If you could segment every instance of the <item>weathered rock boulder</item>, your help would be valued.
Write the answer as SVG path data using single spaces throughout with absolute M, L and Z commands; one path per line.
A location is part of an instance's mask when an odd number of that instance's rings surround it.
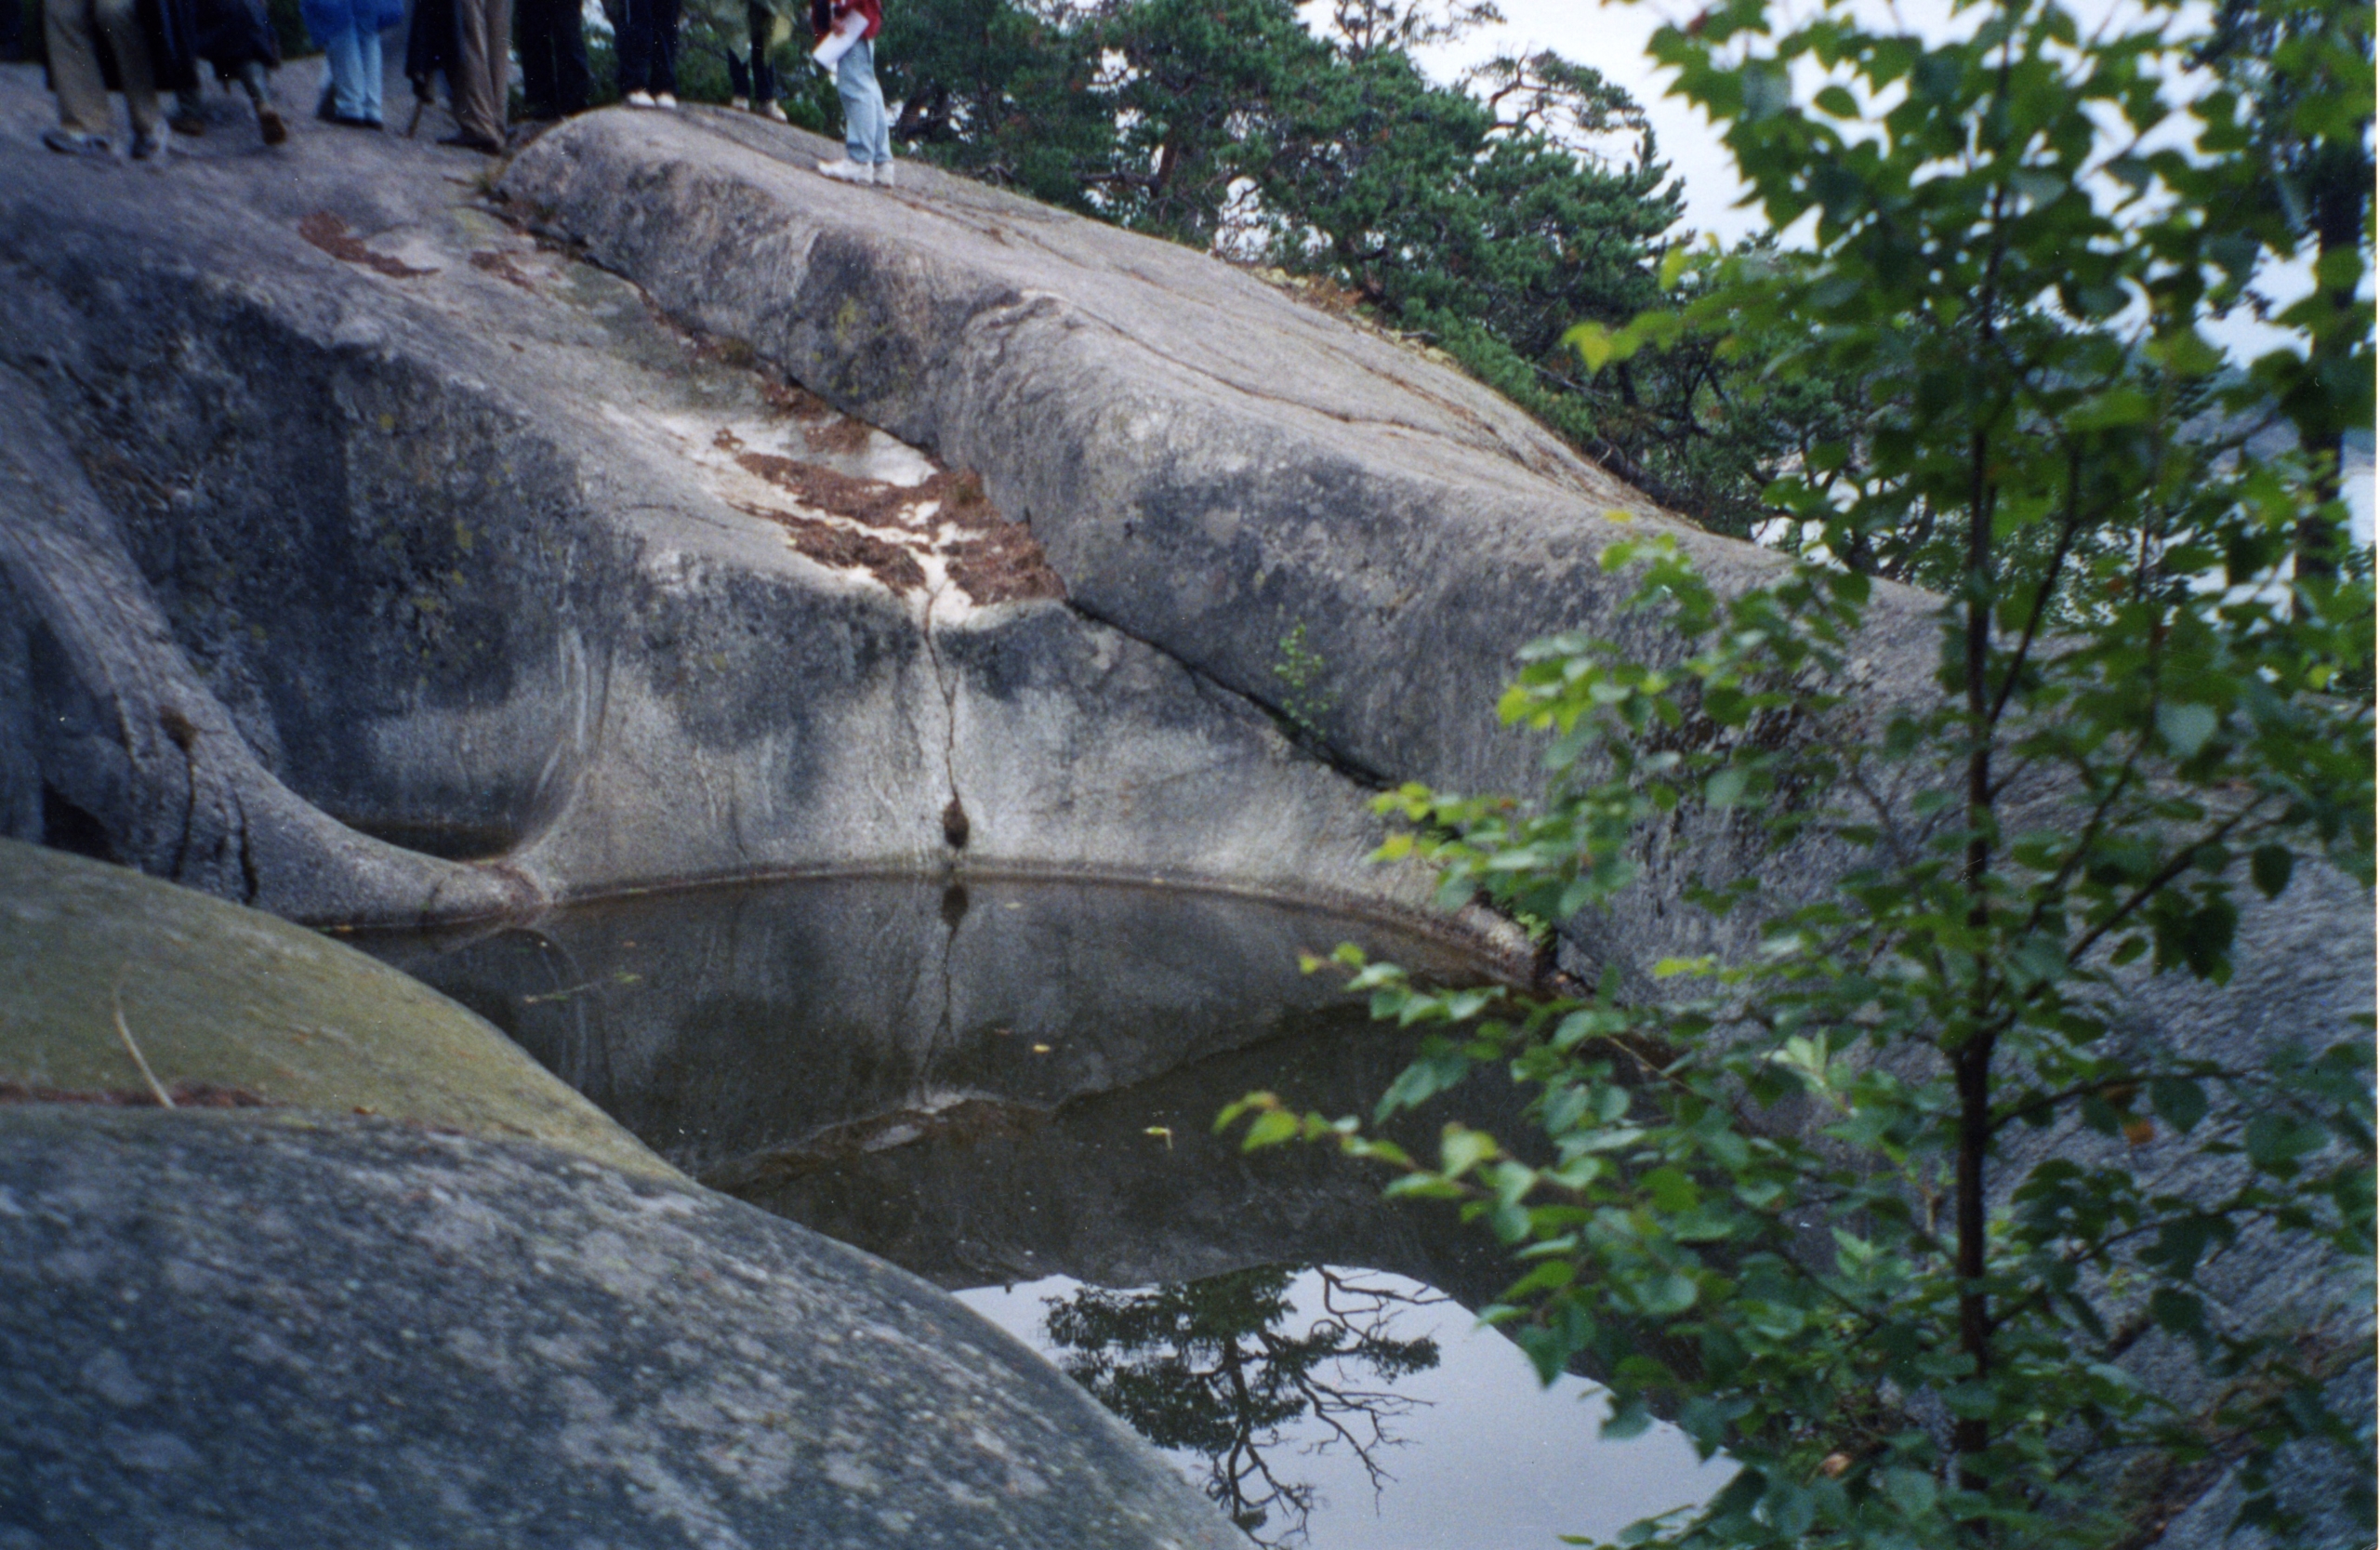
M 312 1544 L 1013 1547 L 1224 1550 L 1241 1540 L 1163 1461 L 1047 1363 L 925 1283 L 793 1225 L 686 1184 L 639 1176 L 532 1143 L 466 1138 L 358 1118 L 271 1119 L 43 1107 L 0 1120 L 0 1545 L 265 1546 Z
M 31 133 L 0 135 L 0 831 L 93 852 L 302 921 L 384 921 L 490 916 L 563 897 L 705 878 L 855 868 L 1043 869 L 1177 879 L 1408 909 L 1421 900 L 1418 880 L 1363 864 L 1374 837 L 1362 787 L 1296 747 L 1260 704 L 1072 606 L 1027 527 L 1006 521 L 977 480 L 797 391 L 739 342 L 692 336 L 634 285 L 509 225 L 469 176 L 480 164 L 428 146 L 302 128 L 284 154 L 219 153 L 210 141 L 159 178 L 50 156 Z M 0 122 L 38 123 L 37 77 L 0 71 Z
M 1182 1549 L 1235 1543 L 1196 1492 L 1070 1383 L 939 1292 L 860 1252 L 691 1184 L 482 1020 L 409 978 L 314 932 L 113 867 L 0 841 L 0 1545 L 384 1543 L 1109 1545 Z
M 483 1020 L 416 981 L 311 931 L 122 868 L 0 840 L 0 1098 L 152 1103 L 150 1081 L 187 1101 L 373 1114 L 439 1128 L 540 1141 L 633 1173 L 675 1176 L 660 1159 Z M 0 1103 L 0 1125 L 18 1113 Z

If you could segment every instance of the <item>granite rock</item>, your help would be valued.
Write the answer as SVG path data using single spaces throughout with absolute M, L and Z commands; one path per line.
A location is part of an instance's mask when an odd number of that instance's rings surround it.
M 1239 1538 L 1164 1462 L 1050 1365 L 925 1283 L 791 1224 L 689 1185 L 634 1175 L 533 1143 L 462 1137 L 376 1119 L 39 1108 L 0 1115 L 0 1543 L 215 1547 L 355 1543 L 465 1546 L 875 1546 L 1228 1550 Z

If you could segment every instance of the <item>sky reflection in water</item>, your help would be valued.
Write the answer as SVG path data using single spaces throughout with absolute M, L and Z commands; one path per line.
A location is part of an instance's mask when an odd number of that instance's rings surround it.
M 1469 1312 L 1419 1282 L 1386 1272 L 1316 1267 L 1288 1275 L 1275 1336 L 1292 1345 L 1321 1331 L 1341 1350 L 1355 1347 L 1358 1338 L 1435 1346 L 1435 1361 L 1392 1373 L 1359 1357 L 1316 1364 L 1309 1382 L 1358 1397 L 1355 1415 L 1341 1414 L 1335 1426 L 1305 1411 L 1278 1424 L 1245 1424 L 1232 1446 L 1208 1451 L 1172 1447 L 1168 1455 L 1228 1511 L 1263 1510 L 1264 1521 L 1246 1525 L 1258 1542 L 1323 1550 L 1554 1550 L 1560 1534 L 1610 1535 L 1635 1519 L 1713 1492 L 1725 1480 L 1725 1464 L 1701 1464 L 1683 1434 L 1660 1424 L 1628 1441 L 1604 1442 L 1596 1433 L 1605 1410 L 1601 1386 L 1569 1374 L 1542 1389 L 1526 1358 L 1499 1332 L 1479 1328 Z M 960 1292 L 961 1301 L 1070 1371 L 1083 1366 L 1084 1352 L 1052 1339 L 1051 1318 L 1084 1292 L 1080 1282 L 1056 1276 L 1031 1284 Z M 1260 1384 L 1264 1358 L 1250 1331 L 1231 1363 L 1214 1343 L 1145 1345 L 1124 1358 L 1156 1369 L 1179 1353 L 1200 1374 L 1236 1365 Z M 1311 1491 L 1311 1517 L 1278 1498 L 1283 1487 Z M 1363 1297 L 1360 1288 L 1388 1292 L 1385 1303 Z M 1389 1403 L 1362 1404 L 1361 1395 L 1387 1395 Z
M 1331 1114 L 1366 1111 L 1412 1053 L 1413 1036 L 1383 1028 L 1298 959 L 1348 940 L 1444 979 L 1474 972 L 1441 947 L 1382 926 L 1227 895 L 1078 882 L 842 878 L 639 896 L 563 909 L 531 925 L 350 940 L 480 1012 L 672 1162 L 714 1186 L 878 1255 L 953 1291 L 1038 1348 L 1072 1363 L 1182 1462 L 1231 1511 L 1264 1514 L 1258 1539 L 1314 1550 L 1554 1550 L 1560 1533 L 1600 1533 L 1715 1490 L 1724 1477 L 1666 1427 L 1624 1443 L 1601 1442 L 1594 1386 L 1571 1376 L 1545 1391 L 1518 1350 L 1464 1310 L 1492 1301 L 1515 1273 L 1497 1245 L 1437 1202 L 1385 1203 L 1379 1176 L 1322 1148 L 1293 1146 L 1250 1157 L 1211 1129 L 1218 1109 L 1258 1087 Z M 1274 1381 L 1270 1400 L 1233 1410 L 1191 1381 L 1222 1349 L 1131 1337 L 1202 1317 L 1240 1344 L 1239 1377 Z M 1452 1111 L 1516 1134 L 1520 1090 L 1477 1080 L 1391 1133 L 1423 1146 Z M 1315 1413 L 1316 1387 L 1372 1398 L 1334 1413 L 1346 1437 Z M 1072 1304 L 1071 1351 L 1051 1336 L 1047 1298 Z M 1363 1453 L 1385 1475 L 1376 1498 Z

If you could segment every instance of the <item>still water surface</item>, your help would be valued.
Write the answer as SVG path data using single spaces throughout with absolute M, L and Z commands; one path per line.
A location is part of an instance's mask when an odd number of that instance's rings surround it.
M 1542 1389 L 1518 1351 L 1471 1318 L 1513 1276 L 1495 1246 L 1438 1210 L 1382 1202 L 1377 1177 L 1318 1149 L 1290 1148 L 1249 1157 L 1211 1132 L 1218 1108 L 1258 1087 L 1330 1114 L 1367 1110 L 1411 1050 L 1298 960 L 1347 940 L 1443 979 L 1476 974 L 1442 945 L 1376 924 L 1225 895 L 1078 882 L 834 879 L 639 896 L 562 910 L 531 927 L 351 940 L 483 1014 L 689 1174 L 933 1279 L 1058 1362 L 1162 1449 L 1260 1543 L 1323 1550 L 1554 1550 L 1558 1533 L 1610 1533 L 1636 1517 L 1707 1495 L 1722 1478 L 1667 1427 L 1620 1444 L 1599 1440 L 1600 1390 L 1578 1376 Z M 1480 1122 L 1514 1119 L 1514 1093 L 1482 1088 L 1451 1101 Z

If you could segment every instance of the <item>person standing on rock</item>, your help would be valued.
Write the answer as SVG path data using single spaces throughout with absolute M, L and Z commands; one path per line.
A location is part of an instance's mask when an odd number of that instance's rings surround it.
M 512 0 L 452 0 L 453 45 L 447 70 L 452 108 L 458 130 L 438 142 L 494 155 L 505 151 L 509 91 Z
M 212 65 L 219 82 L 238 82 L 250 99 L 264 144 L 280 145 L 287 137 L 287 127 L 272 100 L 270 73 L 282 63 L 280 46 L 261 0 L 201 0 L 196 8 L 196 50 L 200 59 Z M 178 134 L 203 135 L 205 125 L 200 88 L 195 83 L 178 94 L 178 105 L 167 120 Z
M 890 187 L 895 183 L 885 100 L 873 66 L 873 41 L 881 30 L 881 0 L 813 0 L 813 25 L 822 41 L 815 56 L 822 64 L 832 63 L 845 116 L 845 157 L 819 165 L 819 174 L 834 180 Z
M 625 0 L 624 23 L 617 39 L 619 83 L 626 102 L 631 107 L 673 109 L 678 106 L 675 91 L 675 67 L 681 0 Z
M 749 54 L 742 59 L 731 50 L 728 57 L 733 108 L 751 111 L 780 124 L 788 120 L 778 99 L 780 83 L 769 58 L 774 49 L 791 35 L 791 18 L 760 0 L 745 0 L 740 19 L 722 14 L 716 19 L 722 34 L 732 35 L 733 20 L 741 20 L 748 35 Z M 722 13 L 731 7 L 722 4 Z
M 575 115 L 588 109 L 589 98 L 589 71 L 585 44 L 583 16 L 579 0 L 516 0 L 514 44 L 521 61 L 526 120 L 544 123 Z
M 311 36 L 324 49 L 330 78 L 316 116 L 333 124 L 377 132 L 382 128 L 382 31 L 403 20 L 403 0 L 301 0 L 300 11 Z
M 112 155 L 112 116 L 99 45 L 103 38 L 127 104 L 133 133 L 130 153 L 135 160 L 165 160 L 170 140 L 157 90 L 158 60 L 136 0 L 50 0 L 44 7 L 44 34 L 51 86 L 59 105 L 60 124 L 44 132 L 43 141 L 50 150 L 68 154 Z

